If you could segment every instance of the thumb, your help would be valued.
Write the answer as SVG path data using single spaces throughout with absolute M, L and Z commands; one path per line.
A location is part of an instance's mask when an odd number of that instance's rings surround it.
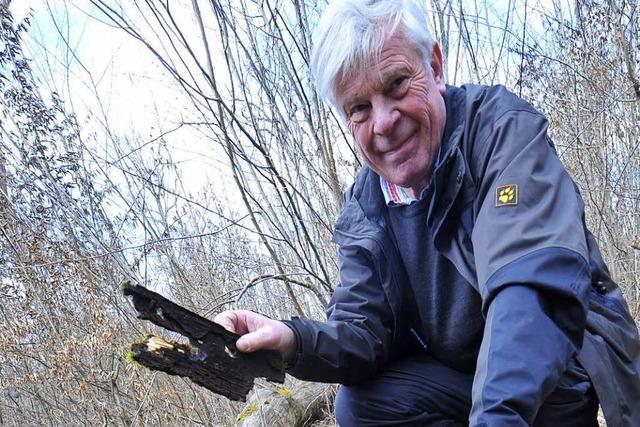
M 239 351 L 244 352 L 251 352 L 259 350 L 265 348 L 269 344 L 270 340 L 271 332 L 270 328 L 266 327 L 262 327 L 253 332 L 244 335 L 240 337 L 236 343 L 236 347 Z

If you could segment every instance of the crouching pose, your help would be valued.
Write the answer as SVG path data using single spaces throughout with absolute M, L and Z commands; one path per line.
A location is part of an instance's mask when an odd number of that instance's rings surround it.
M 583 199 L 555 153 L 545 116 L 503 87 L 445 85 L 441 49 L 428 30 L 426 13 L 416 0 L 335 0 L 328 6 L 315 33 L 312 69 L 318 91 L 342 114 L 365 163 L 345 197 L 344 206 L 335 226 L 334 240 L 339 246 L 340 281 L 329 304 L 325 323 L 297 318 L 278 322 L 247 311 L 228 311 L 217 316 L 216 321 L 244 336 L 236 343 L 241 352 L 267 348 L 279 350 L 289 363 L 289 373 L 303 380 L 343 383 L 335 402 L 336 419 L 341 426 L 423 425 L 452 426 L 597 426 L 596 415 L 600 404 L 609 426 L 640 426 L 640 346 L 637 329 L 619 289 L 611 279 L 592 234 L 585 228 Z

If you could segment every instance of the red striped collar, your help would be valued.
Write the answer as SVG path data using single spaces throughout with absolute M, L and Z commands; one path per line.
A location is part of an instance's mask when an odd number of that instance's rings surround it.
M 411 195 L 410 196 L 409 190 L 403 187 L 398 186 L 387 181 L 382 177 L 380 177 L 380 184 L 387 206 L 405 205 L 409 205 L 418 200 Z

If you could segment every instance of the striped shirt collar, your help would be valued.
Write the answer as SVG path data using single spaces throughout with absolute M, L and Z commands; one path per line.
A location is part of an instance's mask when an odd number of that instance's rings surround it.
M 424 197 L 429 185 L 420 192 L 420 197 L 416 198 L 411 195 L 410 190 L 387 181 L 380 175 L 380 184 L 385 200 L 387 206 L 404 206 L 409 205 Z M 440 145 L 436 156 L 436 160 L 433 168 L 436 169 L 440 166 L 440 160 L 442 149 L 442 145 Z
M 380 184 L 387 206 L 392 206 L 401 205 L 399 206 L 409 205 L 414 202 L 418 200 L 411 195 L 408 189 L 389 182 L 385 180 L 381 175 L 380 177 Z

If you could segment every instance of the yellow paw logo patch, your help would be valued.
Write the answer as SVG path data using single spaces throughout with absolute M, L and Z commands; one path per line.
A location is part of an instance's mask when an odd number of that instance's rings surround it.
M 518 204 L 518 186 L 515 184 L 510 184 L 496 188 L 496 207 L 507 206 L 514 206 Z

